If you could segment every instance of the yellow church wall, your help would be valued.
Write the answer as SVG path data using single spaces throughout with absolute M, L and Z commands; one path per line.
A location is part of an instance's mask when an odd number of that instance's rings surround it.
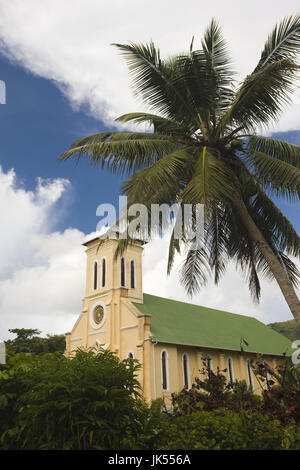
M 227 368 L 227 372 L 221 372 L 226 375 L 229 383 L 229 373 L 228 358 L 232 359 L 233 380 L 245 380 L 248 385 L 250 384 L 247 366 L 247 360 L 256 359 L 256 354 L 242 353 L 235 351 L 204 349 L 195 347 L 159 343 L 157 344 L 152 344 L 152 355 L 154 350 L 155 359 L 151 377 L 152 385 L 152 390 L 151 399 L 162 397 L 165 399 L 167 406 L 171 402 L 171 393 L 179 391 L 184 388 L 183 366 L 183 354 L 186 353 L 188 358 L 189 388 L 195 381 L 195 377 L 199 377 L 205 380 L 205 375 L 200 374 L 203 370 L 203 357 L 209 356 L 211 359 L 212 369 L 216 374 L 218 366 L 221 371 Z M 168 356 L 167 365 L 167 372 L 168 386 L 166 391 L 162 390 L 162 368 L 161 359 L 162 351 L 166 351 Z M 251 373 L 254 393 L 262 394 L 262 388 L 252 370 Z M 272 356 L 264 356 L 264 360 L 272 367 L 276 366 L 278 359 Z

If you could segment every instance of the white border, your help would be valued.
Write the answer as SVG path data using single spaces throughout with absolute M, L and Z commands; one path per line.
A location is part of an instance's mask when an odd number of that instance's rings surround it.
M 101 328 L 105 321 L 106 317 L 106 307 L 104 303 L 100 301 L 93 305 L 90 311 L 89 317 L 90 325 L 91 325 L 93 329 L 97 329 Z M 103 307 L 104 313 L 102 321 L 98 324 L 95 323 L 93 317 L 94 311 L 97 306 L 99 306 L 99 305 Z
M 161 374 L 161 381 L 162 391 L 165 392 L 169 392 L 170 388 L 169 373 L 168 353 L 166 349 L 163 349 L 161 352 L 160 356 Z M 163 376 L 162 361 L 162 357 L 164 351 L 166 354 L 166 369 L 167 387 L 165 390 L 163 387 Z

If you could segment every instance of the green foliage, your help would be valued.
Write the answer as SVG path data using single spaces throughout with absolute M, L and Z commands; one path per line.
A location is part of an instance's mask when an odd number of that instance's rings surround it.
M 120 449 L 133 448 L 147 416 L 147 409 L 140 397 L 138 383 L 135 376 L 139 366 L 133 361 L 126 360 L 121 362 L 115 355 L 108 351 L 78 351 L 71 360 L 58 354 L 47 354 L 42 356 L 30 355 L 10 355 L 7 365 L 1 367 L 0 378 L 0 425 L 1 447 L 5 449 Z
M 295 320 L 289 320 L 289 321 L 273 323 L 269 325 L 272 328 L 279 333 L 286 336 L 287 337 L 292 341 L 296 340 L 300 338 L 300 329 L 297 325 Z
M 284 362 L 275 369 L 271 368 L 265 361 L 257 361 L 255 365 L 256 376 L 261 383 L 267 385 L 263 392 L 263 396 L 262 411 L 271 415 L 284 423 L 288 423 L 292 418 L 299 426 L 300 422 L 300 368 L 292 363 L 290 358 L 286 358 Z
M 65 335 L 50 335 L 48 334 L 46 338 L 38 336 L 41 332 L 36 329 L 26 329 L 22 328 L 20 329 L 16 328 L 14 329 L 9 329 L 8 331 L 17 335 L 16 339 L 5 341 L 5 345 L 8 351 L 19 353 L 30 353 L 39 354 L 59 352 L 63 353 L 66 347 L 65 344 Z
M 206 411 L 212 411 L 221 408 L 226 408 L 238 412 L 242 410 L 253 409 L 260 409 L 262 403 L 261 398 L 252 391 L 245 381 L 236 381 L 233 383 L 228 383 L 227 378 L 224 374 L 227 372 L 227 369 L 221 370 L 218 367 L 216 372 L 209 369 L 207 363 L 206 358 L 203 358 L 203 367 L 200 373 L 200 377 L 196 377 L 194 383 L 190 389 L 185 388 L 178 393 L 172 393 L 172 416 L 186 416 L 200 409 Z
M 170 421 L 166 427 L 162 449 L 171 450 L 175 449 L 182 450 L 245 450 L 280 449 L 284 438 L 284 434 L 279 422 L 254 411 L 243 410 L 238 413 L 231 410 L 219 409 L 210 412 L 204 411 L 193 412 L 190 415 L 178 417 L 172 421 Z M 291 446 L 296 445 L 295 428 L 290 428 L 290 435 L 286 435 L 285 446 Z M 298 440 L 300 434 L 298 431 Z

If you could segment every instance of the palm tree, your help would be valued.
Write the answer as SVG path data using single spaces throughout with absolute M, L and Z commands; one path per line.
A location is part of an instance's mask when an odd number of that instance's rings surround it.
M 299 272 L 291 257 L 299 257 L 300 251 L 299 237 L 292 225 L 271 198 L 282 197 L 292 201 L 298 200 L 300 192 L 300 146 L 257 134 L 257 129 L 264 128 L 278 119 L 285 105 L 290 101 L 299 69 L 296 60 L 300 45 L 300 14 L 283 20 L 268 37 L 257 66 L 240 84 L 236 84 L 226 44 L 216 20 L 212 20 L 204 35 L 200 49 L 194 50 L 193 41 L 188 52 L 163 60 L 155 44 L 115 44 L 127 60 L 136 93 L 144 100 L 149 112 L 130 113 L 119 117 L 117 121 L 150 124 L 153 132 L 106 132 L 92 135 L 74 142 L 70 149 L 61 155 L 60 159 L 88 157 L 89 163 L 129 176 L 121 189 L 128 197 L 129 204 L 144 203 L 150 212 L 151 204 L 205 204 L 205 220 L 204 247 L 192 250 L 186 239 L 176 240 L 173 232 L 170 240 L 168 270 L 172 267 L 174 255 L 184 245 L 187 251 L 181 272 L 181 280 L 188 293 L 193 294 L 206 284 L 209 274 L 213 273 L 215 282 L 219 282 L 229 260 L 234 260 L 247 277 L 252 295 L 258 300 L 260 296 L 259 275 L 276 279 L 293 315 L 300 327 L 300 303 L 295 291 L 299 278 Z

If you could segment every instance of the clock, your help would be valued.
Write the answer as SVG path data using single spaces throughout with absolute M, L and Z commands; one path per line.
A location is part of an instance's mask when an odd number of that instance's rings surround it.
M 94 309 L 93 315 L 93 319 L 95 324 L 98 325 L 101 323 L 104 317 L 104 310 L 103 306 L 99 305 Z
M 89 316 L 90 324 L 91 325 L 93 329 L 99 329 L 104 323 L 106 314 L 106 310 L 105 306 L 102 302 L 98 302 L 92 306 L 90 310 Z

